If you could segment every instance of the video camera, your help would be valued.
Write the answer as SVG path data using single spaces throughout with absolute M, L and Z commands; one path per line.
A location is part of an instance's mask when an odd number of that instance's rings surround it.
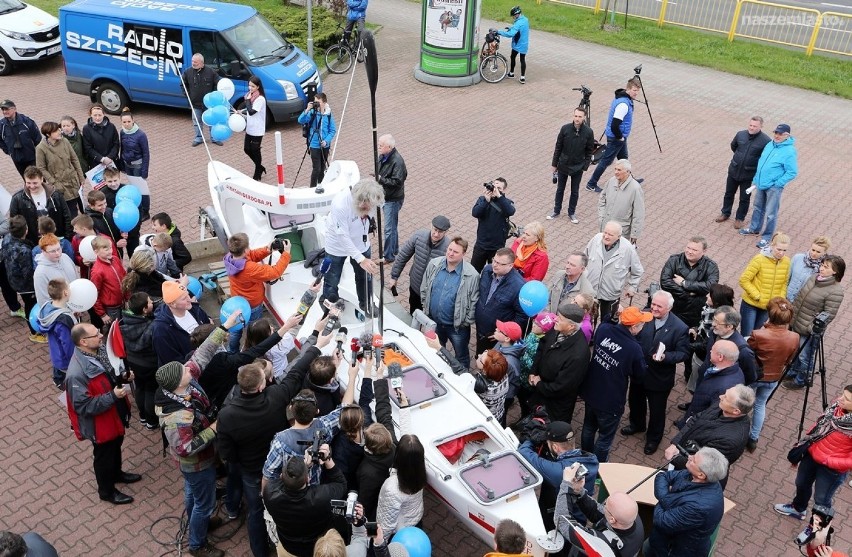
M 344 517 L 347 523 L 354 526 L 364 525 L 366 529 L 368 537 L 374 537 L 377 533 L 377 522 L 368 522 L 364 516 L 357 519 L 355 509 L 358 502 L 358 493 L 353 490 L 349 490 L 346 500 L 331 499 L 330 503 L 332 510 L 332 514 Z
M 813 540 L 817 531 L 828 528 L 828 532 L 826 538 L 825 545 L 831 545 L 830 538 L 835 529 L 829 525 L 834 517 L 834 510 L 820 505 L 815 505 L 812 509 L 811 519 L 806 527 L 794 540 L 797 545 L 801 547 L 806 545 Z M 815 528 L 814 517 L 820 517 L 820 524 L 819 528 Z
M 331 456 L 326 452 L 320 450 L 321 445 L 326 442 L 324 433 L 320 430 L 314 430 L 314 437 L 313 441 L 298 441 L 297 444 L 301 446 L 309 447 L 308 452 L 312 459 L 310 464 L 313 466 L 317 465 L 326 461 Z
M 831 318 L 827 312 L 823 311 L 814 317 L 812 328 L 812 335 L 818 337 L 823 335 L 826 329 L 828 322 Z

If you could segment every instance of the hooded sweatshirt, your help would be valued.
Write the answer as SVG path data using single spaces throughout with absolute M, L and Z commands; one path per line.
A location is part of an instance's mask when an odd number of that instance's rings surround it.
M 69 284 L 77 278 L 77 273 L 74 263 L 68 255 L 62 253 L 60 258 L 57 262 L 51 261 L 43 252 L 35 256 L 36 266 L 33 278 L 36 297 L 38 304 L 43 305 L 50 301 L 50 297 L 48 293 L 48 283 L 53 279 L 63 279 Z
M 230 280 L 231 296 L 244 296 L 252 308 L 260 306 L 263 302 L 265 290 L 265 282 L 279 279 L 289 264 L 291 256 L 285 251 L 274 265 L 259 263 L 271 253 L 265 248 L 252 250 L 247 250 L 244 258 L 235 258 L 229 253 L 224 258 L 224 265 Z
M 74 345 L 71 338 L 71 330 L 77 322 L 72 311 L 68 307 L 56 307 L 50 301 L 42 306 L 39 312 L 38 321 L 41 328 L 47 332 L 49 349 L 52 364 L 55 368 L 66 371 L 74 351 Z

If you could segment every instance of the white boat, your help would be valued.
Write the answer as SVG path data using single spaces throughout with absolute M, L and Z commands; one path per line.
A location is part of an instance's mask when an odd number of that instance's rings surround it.
M 546 536 L 534 489 L 543 479 L 516 451 L 518 440 L 510 429 L 501 427 L 475 393 L 471 375 L 456 376 L 442 359 L 429 347 L 420 331 L 409 326 L 404 311 L 394 312 L 386 305 L 383 314 L 383 341 L 385 347 L 394 348 L 412 362 L 403 368 L 403 388 L 411 402 L 411 428 L 425 446 L 429 489 L 480 539 L 492 547 L 494 530 L 501 519 L 510 518 L 521 524 L 527 535 L 527 553 L 539 557 L 548 554 L 538 541 Z M 212 205 L 207 211 L 221 240 L 235 232 L 246 232 L 253 248 L 268 246 L 275 237 L 287 234 L 291 241 L 298 239 L 305 254 L 324 245 L 325 220 L 333 196 L 361 179 L 357 164 L 349 161 L 334 161 L 327 171 L 319 194 L 310 188 L 283 188 L 284 204 L 276 187 L 260 183 L 219 162 L 212 162 L 207 166 Z M 280 321 L 294 313 L 304 292 L 315 279 L 310 270 L 298 261 L 291 261 L 281 279 L 266 288 L 266 307 Z M 346 264 L 338 292 L 347 305 L 340 322 L 356 339 L 362 332 L 373 332 L 374 322 L 360 320 L 355 311 L 358 305 L 353 272 Z M 319 304 L 314 304 L 306 318 L 304 336 L 322 313 Z M 344 385 L 347 381 L 346 368 L 342 366 L 339 378 Z M 397 405 L 392 404 L 395 423 L 399 424 Z M 272 262 L 280 256 L 274 252 Z

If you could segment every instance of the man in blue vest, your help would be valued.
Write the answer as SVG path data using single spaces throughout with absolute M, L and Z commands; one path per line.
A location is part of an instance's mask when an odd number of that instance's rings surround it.
M 641 88 L 638 76 L 629 80 L 624 89 L 617 89 L 608 114 L 605 132 L 607 139 L 607 145 L 603 156 L 596 168 L 586 187 L 587 190 L 599 193 L 603 190 L 598 187 L 598 182 L 604 171 L 617 159 L 628 159 L 627 139 L 631 131 L 634 110 L 633 103 Z

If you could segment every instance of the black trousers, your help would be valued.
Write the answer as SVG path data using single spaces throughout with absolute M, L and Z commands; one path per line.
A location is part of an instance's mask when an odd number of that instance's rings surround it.
M 671 389 L 659 391 L 645 389 L 644 385 L 635 381 L 631 380 L 628 394 L 629 414 L 629 424 L 639 431 L 646 429 L 646 414 L 648 417 L 646 439 L 646 444 L 659 444 L 662 440 L 665 428 L 667 400 Z
M 750 203 L 750 194 L 746 193 L 751 184 L 751 180 L 739 182 L 728 175 L 721 213 L 726 216 L 730 216 L 732 211 L 733 203 L 735 195 L 739 190 L 739 202 L 735 215 L 735 219 L 743 221 L 748 212 Z
M 597 300 L 598 304 L 599 312 L 599 317 L 598 322 L 602 322 L 614 309 L 617 309 L 618 304 L 620 300 L 617 299 L 608 301 L 606 300 Z
M 24 161 L 17 162 L 13 161 L 15 166 L 17 170 L 23 179 L 24 172 L 27 167 L 32 166 L 36 166 L 36 160 L 28 160 Z
M 567 181 L 570 176 L 570 187 L 569 202 L 567 212 L 568 215 L 574 215 L 579 197 L 579 189 L 581 182 L 583 171 L 581 170 L 570 175 L 559 172 L 557 174 L 557 187 L 555 195 L 553 212 L 557 215 L 561 213 Z
M 421 296 L 419 290 L 415 290 L 411 287 L 409 290 L 409 298 L 410 312 L 412 316 L 417 309 L 423 310 L 423 306 Z
M 158 418 L 154 411 L 154 397 L 158 387 L 155 377 L 155 369 L 147 370 L 141 370 L 134 370 L 135 375 L 134 384 L 135 389 L 134 395 L 139 413 L 140 419 L 152 424 L 158 424 Z
M 122 460 L 121 449 L 124 438 L 124 436 L 120 436 L 114 440 L 102 443 L 93 443 L 94 471 L 98 487 L 98 493 L 101 498 L 109 498 L 114 494 L 116 481 L 119 477 L 121 473 Z
M 510 65 L 510 72 L 514 73 L 516 62 L 516 58 L 520 53 L 520 58 L 521 76 L 525 76 L 526 67 L 525 54 L 522 54 L 512 48 L 511 54 Z
M 497 249 L 489 249 L 487 250 L 482 248 L 475 244 L 471 258 L 471 264 L 480 274 L 486 264 L 490 263 Z
M 485 351 L 494 347 L 497 342 L 488 335 L 482 336 L 477 333 L 476 340 L 476 355 L 478 355 Z
M 10 311 L 17 311 L 22 307 L 18 299 L 18 294 L 11 286 L 8 281 L 5 264 L 1 259 L 0 262 L 0 291 Z
M 329 152 L 329 148 L 310 148 L 311 159 L 312 163 L 311 186 L 313 188 L 317 186 L 323 179 L 328 160 Z
M 265 169 L 262 164 L 262 160 L 261 145 L 263 136 L 253 136 L 246 134 L 244 142 L 244 152 L 252 161 L 254 165 L 253 180 L 260 180 Z
M 24 308 L 26 321 L 31 334 L 35 334 L 36 332 L 30 324 L 29 319 L 30 313 L 37 304 L 37 300 L 35 294 L 31 292 L 32 293 L 20 293 L 20 296 L 24 303 Z

